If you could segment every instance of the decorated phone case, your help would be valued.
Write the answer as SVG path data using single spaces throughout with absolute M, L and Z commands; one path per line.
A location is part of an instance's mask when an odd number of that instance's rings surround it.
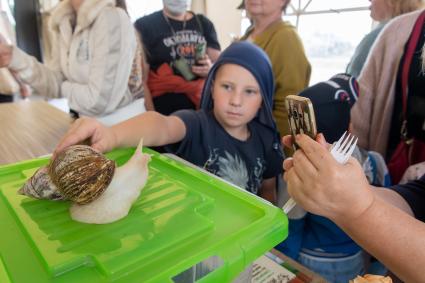
M 316 122 L 314 112 L 313 106 L 309 98 L 302 97 L 294 95 L 288 95 L 285 100 L 285 103 L 288 114 L 288 119 L 290 130 L 294 140 L 297 134 L 305 134 L 309 136 L 313 139 L 315 139 L 317 134 Z M 293 144 L 295 150 L 299 148 L 294 141 Z

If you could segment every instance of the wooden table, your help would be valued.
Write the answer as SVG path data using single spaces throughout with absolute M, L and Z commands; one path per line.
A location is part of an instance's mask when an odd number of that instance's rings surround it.
M 0 165 L 34 158 L 51 153 L 61 138 L 70 126 L 71 120 L 68 114 L 54 107 L 43 101 L 20 101 L 22 102 L 0 104 Z

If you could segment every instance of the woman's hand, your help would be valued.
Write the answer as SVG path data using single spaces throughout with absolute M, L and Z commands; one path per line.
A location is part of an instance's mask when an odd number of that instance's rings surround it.
M 28 85 L 25 84 L 20 81 L 17 83 L 19 83 L 20 91 L 21 98 L 25 98 L 24 99 L 29 97 L 30 95 L 31 97 L 31 91 Z
M 327 217 L 335 221 L 339 219 L 346 221 L 356 218 L 366 211 L 374 201 L 374 197 L 372 192 L 361 167 L 356 160 L 352 158 L 344 165 L 338 164 L 328 150 L 325 144 L 319 143 L 304 135 L 298 135 L 296 141 L 301 149 L 296 151 L 291 161 L 285 161 L 284 165 L 285 171 L 284 178 L 288 185 L 288 192 L 303 208 L 310 212 Z M 290 144 L 288 138 L 283 139 L 284 144 Z
M 144 104 L 146 111 L 155 111 L 155 109 L 152 96 L 147 84 L 147 83 L 146 79 L 143 83 L 144 85 Z
M 113 131 L 96 120 L 92 118 L 88 118 L 84 117 L 86 118 L 81 118 L 75 121 L 59 143 L 54 151 L 54 155 L 61 151 L 67 147 L 73 145 L 81 143 L 86 140 L 89 139 L 92 147 L 100 152 L 104 152 L 112 150 L 116 146 L 117 142 L 116 136 Z
M 13 47 L 7 43 L 7 42 L 3 35 L 0 32 L 0 67 L 8 67 L 11 61 L 13 52 Z
M 287 135 L 283 137 L 282 138 L 282 142 L 283 146 L 289 148 L 289 149 L 293 149 L 293 140 L 292 135 Z M 325 137 L 322 135 L 324 134 L 319 133 L 316 137 L 316 141 L 324 147 L 328 149 L 329 149 L 331 145 L 327 143 Z M 288 171 L 292 166 L 293 162 L 293 158 L 291 157 L 284 159 L 283 167 L 284 171 Z
M 207 77 L 208 73 L 212 66 L 212 63 L 208 55 L 206 53 L 205 56 L 201 59 L 197 61 L 197 65 L 192 66 L 192 72 L 196 75 L 203 78 Z
M 7 44 L 6 41 L 2 41 L 5 39 L 1 37 L 0 40 L 0 67 L 7 67 L 9 66 L 12 59 L 13 49 L 13 47 L 12 46 Z

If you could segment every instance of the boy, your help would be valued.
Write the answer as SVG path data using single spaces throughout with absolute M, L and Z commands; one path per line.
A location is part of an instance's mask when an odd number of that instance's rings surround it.
M 206 80 L 202 95 L 201 111 L 181 110 L 170 116 L 164 116 L 155 112 L 147 112 L 110 128 L 105 127 L 91 118 L 77 120 L 58 146 L 56 152 L 68 146 L 90 138 L 93 147 L 102 152 L 118 147 L 135 146 L 142 137 L 146 146 L 165 146 L 166 150 L 175 154 L 221 177 L 226 180 L 266 199 L 275 204 L 276 199 L 276 178 L 282 171 L 283 155 L 276 126 L 272 116 L 272 97 L 274 89 L 273 73 L 267 55 L 259 48 L 247 41 L 233 44 L 224 51 L 210 71 Z
M 362 250 L 358 245 L 329 219 L 306 212 L 299 207 L 294 212 L 299 215 L 290 212 L 289 237 L 277 247 L 278 249 L 324 277 L 330 282 L 347 282 L 365 271 Z M 312 102 L 314 109 L 318 133 L 322 133 L 329 143 L 335 142 L 349 129 L 350 121 L 350 111 L 358 96 L 358 85 L 354 77 L 344 74 L 337 74 L 327 81 L 319 83 L 301 92 L 300 96 L 309 98 Z M 378 153 L 369 152 L 356 148 L 353 155 L 363 167 L 364 172 L 372 185 L 389 186 L 389 178 L 383 158 Z M 379 270 L 372 272 L 379 274 Z

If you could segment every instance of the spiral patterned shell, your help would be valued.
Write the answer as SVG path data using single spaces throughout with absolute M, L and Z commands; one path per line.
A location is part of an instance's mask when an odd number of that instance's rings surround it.
M 35 174 L 28 180 L 18 192 L 20 194 L 32 197 L 38 199 L 60 200 L 64 200 L 64 197 L 57 188 L 52 182 L 50 177 L 48 174 L 48 170 L 47 166 L 43 166 L 37 170 Z
M 99 197 L 107 188 L 113 177 L 116 165 L 114 161 L 107 159 L 105 156 L 88 146 L 82 145 L 75 145 L 67 148 L 56 156 L 51 162 L 49 166 L 49 175 L 53 183 L 65 198 L 70 200 L 79 204 L 87 204 Z

